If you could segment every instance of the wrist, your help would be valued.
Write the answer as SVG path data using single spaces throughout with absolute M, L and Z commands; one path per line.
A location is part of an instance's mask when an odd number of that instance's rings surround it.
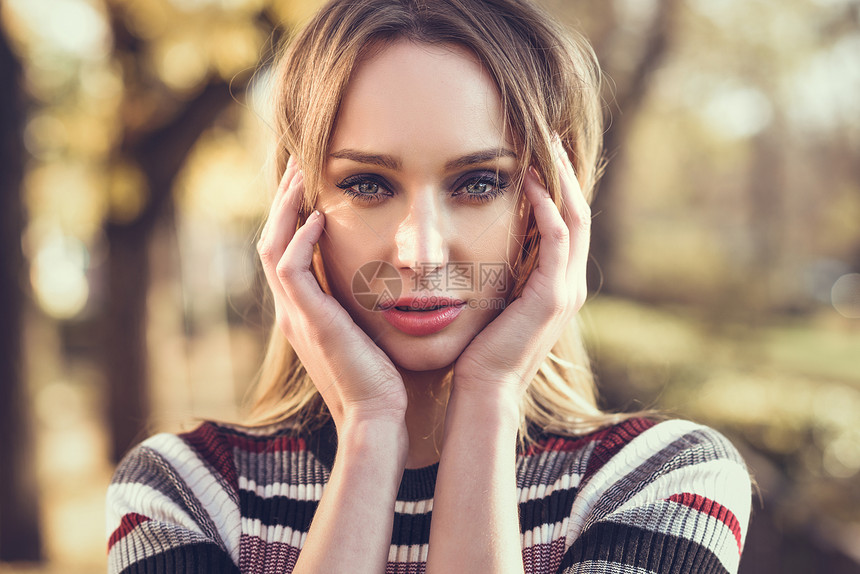
M 402 469 L 405 465 L 409 446 L 408 433 L 404 417 L 396 418 L 367 418 L 351 416 L 346 416 L 336 426 L 338 441 L 337 458 L 342 460 L 373 462 L 377 464 L 383 464 L 391 461 L 395 461 L 394 467 Z
M 515 437 L 519 429 L 521 400 L 521 394 L 505 387 L 485 384 L 481 387 L 466 385 L 459 387 L 455 382 L 449 398 L 446 417 L 446 437 L 450 429 L 463 426 L 476 427 L 476 432 L 488 438 L 495 437 L 504 438 Z
M 345 404 L 329 405 L 329 410 L 339 434 L 342 428 L 360 426 L 370 428 L 377 426 L 395 428 L 401 425 L 405 427 L 405 418 L 408 402 L 403 391 L 403 401 L 391 399 L 384 402 L 368 400 Z
M 478 379 L 466 376 L 460 376 L 455 372 L 453 377 L 452 394 L 457 396 L 465 403 L 478 408 L 484 407 L 499 410 L 514 411 L 518 413 L 526 388 L 521 381 L 512 377 L 508 378 L 489 376 Z

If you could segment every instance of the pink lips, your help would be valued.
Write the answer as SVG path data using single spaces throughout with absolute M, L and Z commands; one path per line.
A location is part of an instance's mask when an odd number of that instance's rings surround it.
M 428 335 L 440 331 L 453 322 L 461 312 L 465 304 L 463 301 L 444 297 L 434 297 L 408 298 L 403 298 L 382 309 L 384 318 L 394 327 L 406 334 L 416 336 Z

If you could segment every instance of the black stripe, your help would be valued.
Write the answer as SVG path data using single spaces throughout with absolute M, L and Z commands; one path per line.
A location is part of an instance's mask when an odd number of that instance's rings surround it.
M 122 570 L 120 574 L 239 574 L 239 570 L 224 550 L 212 543 L 195 543 L 172 548 L 131 564 Z
M 415 469 L 404 469 L 402 479 L 398 489 L 397 500 L 407 502 L 427 500 L 433 498 L 435 490 L 435 486 L 439 463 L 434 464 L 426 467 Z
M 588 561 L 603 561 L 641 568 L 657 573 L 676 574 L 691 572 L 698 574 L 728 574 L 716 555 L 708 548 L 696 542 L 676 536 L 655 532 L 624 524 L 606 522 L 595 525 L 586 530 L 565 553 L 559 571 L 561 573 L 577 564 Z
M 315 512 L 318 506 L 318 501 L 301 501 L 282 496 L 276 496 L 264 498 L 250 491 L 240 489 L 239 493 L 242 516 L 259 520 L 266 526 L 281 526 L 290 528 L 295 531 L 308 532 Z M 430 522 L 430 513 L 413 515 L 414 514 L 395 513 L 394 517 L 392 537 L 392 544 L 399 545 L 425 544 L 429 542 Z
M 431 519 L 432 513 L 414 514 L 407 514 L 395 512 L 392 533 L 392 537 L 391 544 L 399 546 L 420 545 L 429 543 Z
M 313 516 L 319 506 L 317 501 L 295 500 L 282 496 L 264 498 L 251 491 L 239 489 L 241 514 L 246 517 L 259 520 L 267 526 L 281 526 L 304 532 L 309 531 Z M 573 489 L 557 490 L 545 497 L 520 503 L 519 508 L 521 532 L 525 533 L 543 525 L 560 522 L 569 516 L 577 491 Z M 392 544 L 399 545 L 425 544 L 429 542 L 430 524 L 430 513 L 415 514 L 399 513 L 395 512 L 394 516 Z
M 553 524 L 561 521 L 570 516 L 571 510 L 578 490 L 574 488 L 553 491 L 549 496 L 519 503 L 520 529 L 522 534 L 546 524 Z
M 318 501 L 302 500 L 296 500 L 282 496 L 264 498 L 251 491 L 240 489 L 239 493 L 241 516 L 260 520 L 264 525 L 271 526 L 281 525 L 297 531 L 308 532 L 314 514 L 318 506 Z

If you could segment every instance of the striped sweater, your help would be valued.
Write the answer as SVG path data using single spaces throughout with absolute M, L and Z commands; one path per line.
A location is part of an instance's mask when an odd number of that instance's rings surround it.
M 737 572 L 751 506 L 750 478 L 740 455 L 724 437 L 710 428 L 679 420 L 657 423 L 644 419 L 633 419 L 579 438 L 547 435 L 516 458 L 522 554 L 526 573 L 574 573 Z M 311 436 L 296 437 L 284 430 L 266 433 L 206 423 L 184 435 L 155 435 L 128 454 L 118 467 L 107 495 L 109 572 L 116 573 L 288 573 L 293 569 L 329 475 L 335 454 L 334 431 L 330 428 Z M 427 554 L 437 465 L 424 468 L 405 470 L 397 498 L 387 573 L 423 573 Z

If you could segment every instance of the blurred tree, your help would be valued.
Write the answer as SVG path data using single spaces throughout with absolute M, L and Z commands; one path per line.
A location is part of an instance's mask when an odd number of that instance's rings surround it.
M 110 161 L 114 176 L 111 205 L 105 227 L 108 250 L 107 269 L 107 304 L 104 329 L 105 371 L 109 389 L 107 406 L 112 440 L 111 457 L 117 462 L 129 448 L 145 436 L 149 419 L 146 326 L 146 303 L 150 282 L 149 247 L 155 228 L 172 219 L 174 184 L 199 138 L 234 101 L 234 95 L 242 96 L 252 77 L 253 69 L 239 59 L 233 68 L 218 69 L 218 58 L 200 52 L 212 61 L 195 82 L 185 82 L 195 74 L 182 74 L 182 82 L 170 86 L 169 75 L 157 73 L 152 58 L 163 49 L 155 36 L 143 34 L 129 10 L 134 5 L 120 0 L 107 3 L 114 43 L 114 58 L 121 66 L 125 89 L 120 111 L 122 122 L 119 142 Z M 230 21 L 237 27 L 248 26 L 253 30 L 265 30 L 270 36 L 269 47 L 277 44 L 278 35 L 273 32 L 275 15 L 259 8 L 245 11 Z M 211 34 L 204 26 L 195 28 L 191 12 L 188 28 L 194 42 L 193 33 Z M 168 66 L 175 55 L 167 51 L 161 58 Z M 168 10 L 160 15 L 162 27 L 168 27 Z M 130 196 L 137 200 L 121 202 L 116 196 Z M 251 66 L 260 55 L 253 50 Z
M 0 459 L 0 561 L 38 561 L 41 557 L 41 541 L 39 531 L 39 516 L 36 493 L 37 489 L 25 378 L 22 370 L 22 311 L 25 301 L 22 285 L 25 279 L 21 239 L 23 224 L 23 211 L 21 199 L 21 186 L 24 159 L 22 134 L 24 113 L 24 102 L 20 84 L 21 71 L 19 63 L 8 42 L 4 28 L 0 25 Z
M 619 226 L 620 174 L 624 171 L 625 143 L 652 84 L 653 76 L 663 63 L 674 41 L 677 15 L 682 6 L 681 0 L 658 0 L 636 4 L 619 0 L 593 3 L 571 3 L 557 0 L 546 4 L 554 11 L 576 21 L 578 28 L 582 28 L 594 48 L 601 66 L 608 78 L 606 85 L 607 118 L 604 147 L 609 162 L 592 205 L 594 220 L 592 230 L 591 258 L 597 265 L 589 267 L 588 284 L 594 289 L 600 286 L 601 291 L 611 293 L 618 288 L 611 276 L 618 250 Z
M 604 139 L 604 148 L 612 163 L 607 168 L 592 206 L 595 214 L 591 255 L 605 274 L 612 271 L 617 252 L 619 220 L 617 216 L 618 210 L 620 174 L 623 168 L 626 142 L 632 126 L 652 83 L 653 76 L 660 67 L 669 51 L 675 30 L 675 18 L 681 4 L 680 0 L 660 0 L 650 19 L 640 32 L 640 45 L 638 49 L 632 50 L 617 40 L 617 36 L 624 31 L 617 24 L 611 27 L 613 35 L 601 38 L 596 45 L 598 57 L 611 63 L 619 60 L 609 50 L 625 49 L 633 60 L 623 67 L 619 66 L 606 70 L 613 80 L 614 92 L 608 99 L 612 103 L 609 109 L 610 117 Z M 611 293 L 615 284 L 610 276 L 604 276 L 603 290 Z M 597 285 L 598 278 L 592 278 L 588 284 Z M 619 113 L 612 113 L 614 108 Z
M 174 180 L 199 137 L 232 102 L 231 86 L 219 77 L 207 78 L 194 96 L 184 99 L 169 92 L 147 73 L 146 59 L 149 55 L 145 40 L 133 32 L 126 22 L 122 7 L 117 3 L 110 3 L 109 8 L 115 44 L 115 56 L 122 65 L 126 94 L 121 115 L 125 120 L 114 164 L 132 166 L 142 177 L 144 203 L 129 217 L 116 216 L 105 223 L 108 248 L 108 298 L 105 331 L 105 362 L 109 390 L 108 407 L 112 441 L 111 458 L 117 462 L 129 448 L 144 437 L 149 414 L 148 399 L 146 332 L 146 300 L 149 283 L 149 245 L 152 234 L 160 218 L 169 217 Z M 234 82 L 233 89 L 242 89 L 243 82 Z

